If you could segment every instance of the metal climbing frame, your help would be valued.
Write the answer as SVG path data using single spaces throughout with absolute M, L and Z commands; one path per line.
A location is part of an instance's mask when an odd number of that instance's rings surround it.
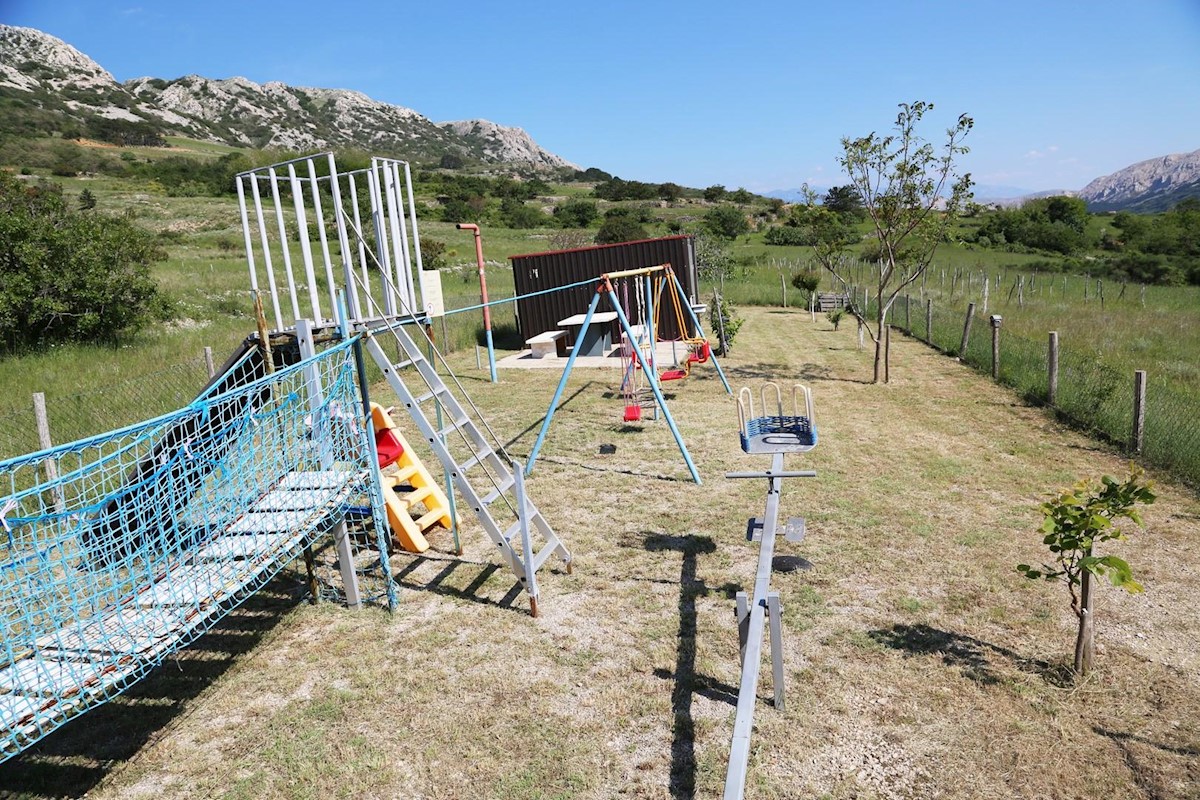
M 765 471 L 727 473 L 727 479 L 764 478 L 768 481 L 765 515 L 749 520 L 747 534 L 748 540 L 760 542 L 759 560 L 752 595 L 738 591 L 736 598 L 742 671 L 724 793 L 725 800 L 740 800 L 744 793 L 765 626 L 769 621 L 775 709 L 784 710 L 784 676 L 782 642 L 782 607 L 779 594 L 770 588 L 782 482 L 786 478 L 817 476 L 813 470 L 788 471 L 784 469 L 785 454 L 810 452 L 817 444 L 811 393 L 807 387 L 794 386 L 791 413 L 786 415 L 780 391 L 776 384 L 768 383 L 760 389 L 761 415 L 755 413 L 753 392 L 745 387 L 740 390 L 738 399 L 739 431 L 742 449 L 748 453 L 772 455 L 771 467 Z M 806 531 L 803 518 L 788 518 L 783 529 L 786 540 L 796 543 L 802 540 Z
M 372 158 L 368 168 L 339 172 L 332 153 L 321 153 L 250 170 L 237 175 L 236 182 L 251 288 L 257 295 L 264 287 L 269 295 L 275 329 L 282 331 L 303 317 L 317 325 L 330 324 L 337 318 L 336 286 L 346 286 L 349 323 L 358 324 L 369 320 L 364 310 L 377 306 L 389 318 L 405 314 L 404 309 L 419 309 L 414 288 L 414 272 L 420 274 L 422 259 L 409 163 L 389 158 Z

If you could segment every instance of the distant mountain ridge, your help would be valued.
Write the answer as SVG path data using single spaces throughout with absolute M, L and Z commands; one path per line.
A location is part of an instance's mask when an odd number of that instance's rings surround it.
M 34 29 L 0 25 L 0 93 L 38 104 L 41 108 L 84 121 L 90 116 L 150 122 L 171 133 L 233 146 L 300 150 L 350 147 L 377 153 L 432 160 L 448 154 L 484 163 L 538 170 L 579 167 L 539 146 L 524 130 L 481 120 L 435 123 L 412 109 L 377 101 L 360 92 L 350 90 L 296 87 L 273 81 L 261 85 L 242 77 L 217 80 L 192 74 L 172 80 L 144 77 L 121 83 L 92 59 L 55 37 Z
M 1168 155 L 1139 162 L 1109 175 L 1093 180 L 1078 193 L 1087 202 L 1091 211 L 1114 211 L 1121 210 L 1151 212 L 1167 210 L 1187 197 L 1200 197 L 1200 149 L 1189 153 Z

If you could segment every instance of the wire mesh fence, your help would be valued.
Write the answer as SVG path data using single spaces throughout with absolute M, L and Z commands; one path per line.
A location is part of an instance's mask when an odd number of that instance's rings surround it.
M 1061 418 L 1194 485 L 1200 485 L 1200 387 L 1189 387 L 1148 376 L 1143 425 L 1135 430 L 1135 380 L 1133 372 L 1116 368 L 1095 357 L 1087 348 L 1064 342 L 1057 349 L 1057 389 L 1051 398 L 1050 384 L 1051 366 L 1049 338 L 1040 340 L 1004 330 L 1002 322 L 999 334 L 998 380 L 1015 389 L 1030 402 L 1051 406 Z M 890 312 L 891 325 L 988 374 L 994 370 L 991 319 L 975 309 L 964 349 L 963 338 L 967 323 L 967 307 L 915 296 L 901 296 Z M 855 288 L 854 295 L 868 318 L 872 318 L 877 308 L 874 299 Z
M 45 393 L 44 400 L 51 443 L 69 442 L 152 418 L 182 407 L 194 399 L 211 377 L 207 357 L 200 353 L 194 358 L 131 378 L 75 393 Z M 10 397 L 0 405 L 0 460 L 36 451 L 42 447 L 38 436 L 34 397 Z

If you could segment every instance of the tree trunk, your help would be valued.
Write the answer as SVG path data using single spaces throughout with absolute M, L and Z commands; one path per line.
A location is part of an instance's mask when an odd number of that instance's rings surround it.
M 886 375 L 886 368 L 887 348 L 885 340 L 885 318 L 882 294 L 879 294 L 876 317 L 877 327 L 877 335 L 875 341 L 875 352 L 873 378 L 873 383 L 887 382 Z
M 1081 576 L 1079 626 L 1075 650 L 1074 663 L 1075 672 L 1081 676 L 1085 676 L 1089 673 L 1092 666 L 1094 651 L 1093 599 L 1092 590 L 1092 574 L 1084 570 Z

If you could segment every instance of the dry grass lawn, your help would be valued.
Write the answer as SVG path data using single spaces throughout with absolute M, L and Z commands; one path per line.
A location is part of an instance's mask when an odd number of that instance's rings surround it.
M 752 585 L 758 546 L 745 542 L 746 519 L 763 513 L 765 482 L 726 480 L 725 471 L 765 468 L 768 457 L 743 455 L 738 444 L 735 406 L 707 367 L 674 390 L 672 409 L 705 482 L 692 485 L 664 422 L 624 426 L 616 370 L 576 371 L 529 486 L 537 503 L 576 554 L 574 575 L 556 569 L 541 574 L 541 617 L 533 619 L 474 522 L 463 524 L 464 557 L 451 556 L 448 534 L 424 558 L 398 553 L 391 561 L 403 588 L 397 613 L 295 603 L 296 575 L 283 583 L 284 600 L 260 600 L 239 613 L 268 624 L 217 632 L 244 644 L 203 643 L 150 680 L 162 686 L 87 716 L 0 770 L 0 790 L 52 797 L 89 789 L 95 798 L 681 798 L 721 796 L 739 675 L 733 594 Z M 803 382 L 814 388 L 821 442 L 811 455 L 788 458 L 789 468 L 816 468 L 819 477 L 785 484 L 781 513 L 808 518 L 808 538 L 798 546 L 779 541 L 778 553 L 803 555 L 813 567 L 772 578 L 784 604 L 787 712 L 772 709 L 769 667 L 763 671 L 746 793 L 747 798 L 1200 798 L 1200 624 L 1190 602 L 1200 585 L 1200 506 L 1194 494 L 1165 480 L 1143 530 L 1120 548 L 1148 590 L 1137 596 L 1102 587 L 1097 601 L 1098 667 L 1088 680 L 1072 684 L 1066 670 L 1075 634 L 1064 588 L 1021 578 L 1014 565 L 1042 560 L 1037 502 L 1076 478 L 1125 471 L 1122 457 L 1022 404 L 1012 393 L 914 341 L 895 338 L 892 385 L 869 386 L 870 353 L 857 350 L 855 332 L 797 312 L 749 308 L 733 354 L 723 362 L 734 386 Z M 516 455 L 528 454 L 558 375 L 545 371 L 502 371 L 500 386 L 489 385 L 464 357 L 460 364 L 473 397 Z M 114 756 L 111 741 L 126 735 L 137 741 Z

